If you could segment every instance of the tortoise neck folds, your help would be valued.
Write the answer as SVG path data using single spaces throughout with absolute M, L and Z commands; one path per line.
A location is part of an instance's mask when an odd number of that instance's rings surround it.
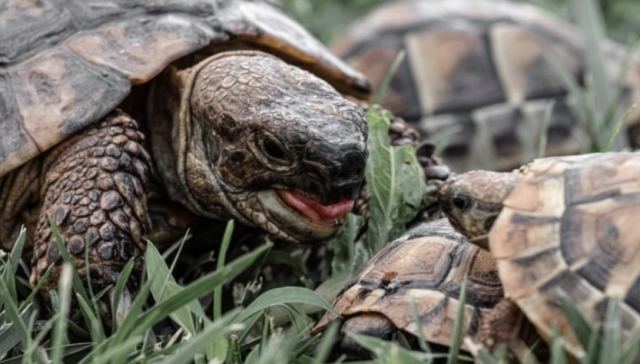
M 328 238 L 336 232 L 344 215 L 352 209 L 353 201 L 363 181 L 367 132 L 363 111 L 353 103 L 344 98 L 328 84 L 310 73 L 290 65 L 268 54 L 254 51 L 231 51 L 217 54 L 186 70 L 168 70 L 152 88 L 149 104 L 149 114 L 152 125 L 160 124 L 152 133 L 154 154 L 159 171 L 172 195 L 196 213 L 216 218 L 233 217 L 246 224 L 261 227 L 276 237 L 291 241 L 313 241 Z M 168 161 L 166 155 L 176 155 L 175 161 Z
M 521 177 L 517 174 L 486 171 L 472 171 L 461 175 L 453 176 L 443 184 L 439 192 L 438 197 L 443 210 L 455 228 L 468 238 L 470 242 L 488 250 L 488 235 L 503 206 L 503 202 L 511 192 Z

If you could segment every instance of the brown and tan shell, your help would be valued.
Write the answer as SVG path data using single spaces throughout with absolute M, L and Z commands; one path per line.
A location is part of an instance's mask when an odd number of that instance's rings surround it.
M 497 219 L 490 233 L 490 247 L 497 264 L 500 279 L 503 284 L 506 297 L 515 301 L 544 338 L 550 338 L 554 324 L 566 340 L 568 348 L 573 355 L 580 356 L 582 351 L 558 303 L 560 294 L 565 294 L 591 322 L 602 322 L 608 303 L 613 296 L 623 300 L 621 309 L 623 334 L 627 336 L 634 330 L 640 328 L 640 225 L 637 220 L 640 215 L 640 153 L 608 153 L 540 159 L 526 167 L 525 176 L 505 201 L 503 210 Z
M 465 311 L 464 332 L 472 338 L 478 332 L 483 318 L 503 297 L 502 289 L 495 270 L 495 263 L 488 253 L 468 243 L 465 238 L 454 230 L 445 218 L 420 225 L 388 245 L 369 261 L 367 265 L 335 301 L 334 308 L 345 320 L 364 313 L 377 313 L 386 317 L 399 329 L 417 335 L 420 329 L 426 340 L 443 345 L 451 344 L 461 288 L 464 278 L 468 276 L 467 297 Z M 336 318 L 327 313 L 314 329 L 321 330 Z M 419 324 L 417 324 L 411 304 L 415 303 Z
M 360 96 L 368 94 L 368 84 L 365 78 L 335 57 L 299 25 L 275 8 L 265 3 L 239 0 L 144 0 L 99 0 L 65 1 L 43 0 L 38 1 L 11 0 L 3 3 L 0 15 L 0 133 L 0 172 L 1 176 L 98 120 L 116 107 L 129 93 L 132 86 L 148 82 L 173 61 L 202 49 L 206 53 L 209 46 L 218 49 L 225 46 L 259 49 L 276 55 L 291 63 L 305 68 L 328 81 L 341 92 Z
M 550 106 L 551 118 L 547 128 L 547 155 L 575 154 L 581 151 L 584 134 L 576 107 L 576 101 L 569 97 L 557 72 L 545 58 L 550 57 L 562 62 L 579 83 L 583 82 L 586 61 L 581 32 L 570 24 L 535 6 L 514 2 L 490 0 L 404 0 L 382 6 L 367 17 L 358 21 L 331 49 L 369 77 L 375 88 L 380 85 L 387 71 L 399 52 L 406 51 L 406 56 L 392 79 L 383 105 L 418 128 L 425 135 L 437 139 L 447 135 L 448 145 L 441 154 L 444 162 L 457 172 L 476 169 L 509 170 L 515 168 L 535 155 Z M 623 83 L 627 93 L 625 108 L 640 100 L 640 57 L 634 57 Z M 626 48 L 608 41 L 603 47 L 613 77 L 617 77 L 625 62 Z M 640 108 L 630 109 L 630 139 L 634 144 L 638 130 L 632 127 L 640 121 Z

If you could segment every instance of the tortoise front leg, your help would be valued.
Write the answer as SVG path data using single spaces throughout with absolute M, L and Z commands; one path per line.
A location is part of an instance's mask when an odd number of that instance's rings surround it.
M 41 207 L 34 236 L 34 250 L 30 283 L 34 286 L 52 264 L 56 266 L 45 287 L 52 287 L 57 281 L 62 257 L 57 248 L 56 241 L 49 224 L 49 218 L 57 226 L 78 271 L 83 277 L 89 271 L 92 283 L 101 286 L 114 282 L 123 266 L 131 259 L 139 256 L 146 246 L 141 236 L 149 232 L 145 185 L 149 182 L 150 158 L 141 144 L 144 137 L 138 129 L 137 123 L 127 115 L 116 110 L 96 125 L 72 138 L 56 148 L 47 156 L 43 166 L 44 180 L 41 190 Z M 85 250 L 88 257 L 90 267 L 85 267 Z

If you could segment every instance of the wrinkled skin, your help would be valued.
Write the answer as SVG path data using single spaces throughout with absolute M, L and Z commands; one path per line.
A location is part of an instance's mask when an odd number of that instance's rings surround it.
M 178 80 L 178 95 L 165 95 L 160 87 L 151 101 L 179 96 L 182 104 L 173 110 L 175 124 L 171 134 L 181 140 L 180 144 L 173 143 L 173 151 L 164 149 L 155 140 L 170 137 L 169 133 L 154 136 L 154 157 L 170 190 L 178 191 L 181 202 L 196 214 L 218 218 L 233 217 L 249 225 L 261 227 L 275 237 L 294 242 L 323 240 L 335 234 L 343 217 L 351 208 L 362 182 L 367 153 L 366 146 L 367 129 L 362 110 L 344 98 L 327 83 L 311 74 L 264 53 L 244 51 L 216 55 L 187 70 L 178 71 L 167 76 Z M 176 165 L 166 169 L 161 160 L 171 153 L 175 154 Z M 151 103 L 151 119 L 155 111 Z
M 487 250 L 489 249 L 488 240 L 488 234 L 501 211 L 503 202 L 513 189 L 521 177 L 516 173 L 512 173 L 485 171 L 471 171 L 466 173 L 450 177 L 441 187 L 438 193 L 438 198 L 441 207 L 453 226 L 473 243 Z

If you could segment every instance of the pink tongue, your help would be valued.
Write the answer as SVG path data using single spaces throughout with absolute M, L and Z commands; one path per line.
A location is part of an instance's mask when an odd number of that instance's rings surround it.
M 298 193 L 289 191 L 279 190 L 278 192 L 281 198 L 288 204 L 304 215 L 308 217 L 315 222 L 332 222 L 336 219 L 341 218 L 352 210 L 354 204 L 353 200 L 343 199 L 336 203 L 329 205 L 323 205 L 317 201 Z

